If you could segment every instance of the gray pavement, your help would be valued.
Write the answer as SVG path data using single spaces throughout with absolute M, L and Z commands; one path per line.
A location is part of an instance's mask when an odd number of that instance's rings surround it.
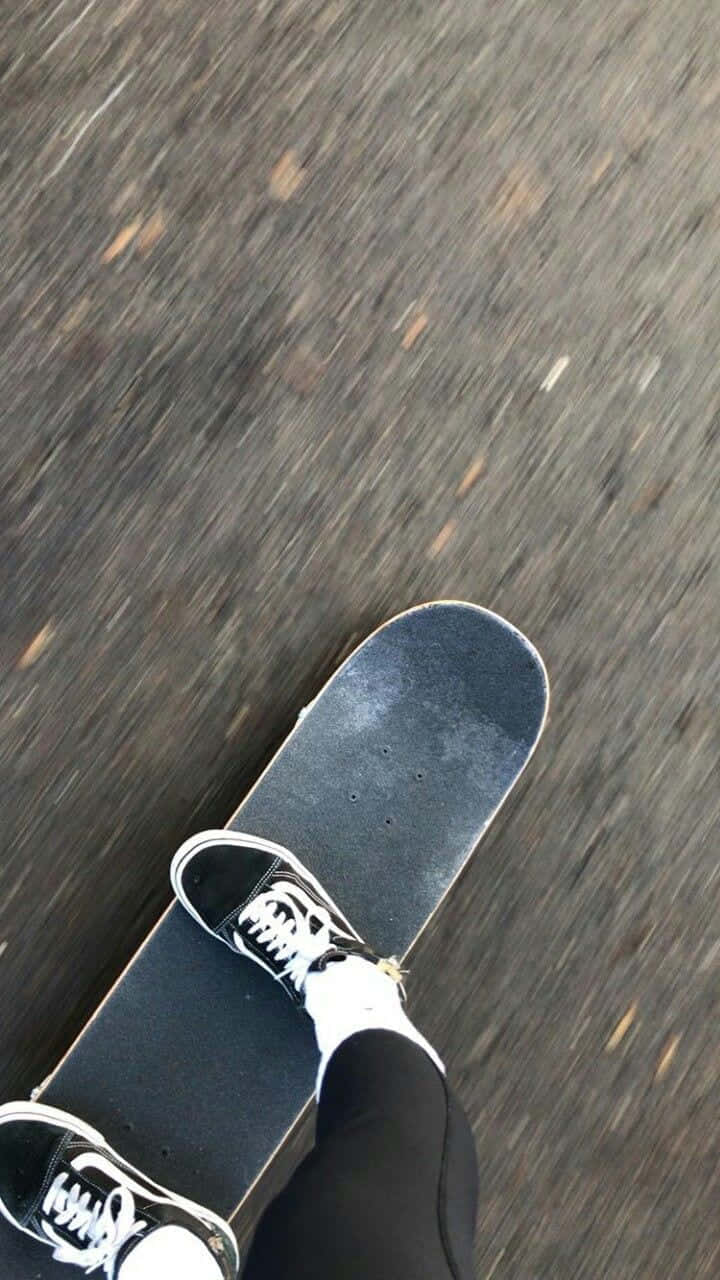
M 323 677 L 370 626 L 410 603 L 438 596 L 469 598 L 507 614 L 544 652 L 553 685 L 552 721 L 530 771 L 417 960 L 417 1015 L 445 1052 L 475 1122 L 483 1171 L 477 1274 L 482 1277 L 714 1276 L 720 1269 L 719 1114 L 718 609 L 720 350 L 720 9 L 706 0 L 407 3 L 298 0 L 141 5 L 137 0 L 65 0 L 46 6 L 1 2 L 0 17 L 2 548 L 1 597 L 0 1093 L 26 1093 L 49 1069 L 168 900 L 166 864 L 176 842 L 197 826 L 222 823 Z

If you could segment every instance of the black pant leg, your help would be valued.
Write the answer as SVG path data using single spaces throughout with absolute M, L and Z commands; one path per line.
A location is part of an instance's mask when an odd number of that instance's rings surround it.
M 318 1114 L 316 1148 L 300 1166 L 284 1191 L 270 1206 L 260 1221 L 243 1274 L 243 1280 L 472 1280 L 474 1231 L 477 1195 L 477 1162 L 472 1134 L 464 1112 L 429 1057 L 416 1044 L 393 1032 L 369 1031 L 352 1036 L 334 1054 L 325 1077 Z

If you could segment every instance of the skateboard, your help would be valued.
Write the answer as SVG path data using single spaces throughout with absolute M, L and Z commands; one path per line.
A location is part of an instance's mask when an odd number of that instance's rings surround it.
M 346 659 L 309 706 L 227 825 L 287 845 L 319 879 L 361 934 L 381 954 L 403 957 L 446 899 L 453 884 L 531 756 L 545 721 L 548 693 L 546 673 L 539 654 L 519 631 L 486 609 L 459 602 L 435 602 L 408 610 L 379 628 Z M 279 1149 L 313 1092 L 317 1060 L 312 1026 L 261 969 L 236 957 L 202 931 L 179 905 L 172 905 L 155 927 L 63 1060 L 34 1096 L 86 1119 L 122 1154 L 157 1180 L 231 1218 Z M 48 1251 L 0 1223 L 0 1257 L 5 1280 L 52 1280 L 59 1272 Z

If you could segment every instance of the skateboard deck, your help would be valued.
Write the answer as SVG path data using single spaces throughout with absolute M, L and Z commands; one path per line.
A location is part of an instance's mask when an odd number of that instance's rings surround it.
M 348 657 L 298 719 L 296 726 L 228 824 L 290 847 L 322 882 L 360 932 L 380 953 L 402 957 L 434 915 L 532 754 L 545 720 L 548 692 L 543 661 L 522 634 L 498 616 L 471 604 L 441 602 L 416 607 L 381 626 Z M 303 1110 L 313 1090 L 317 1059 L 312 1026 L 261 969 L 236 957 L 199 928 L 179 905 L 172 905 L 159 922 L 63 1060 L 35 1096 L 86 1119 L 120 1152 L 156 1179 L 231 1218 Z M 59 1272 L 48 1251 L 0 1222 L 0 1269 L 6 1280 L 52 1280 Z

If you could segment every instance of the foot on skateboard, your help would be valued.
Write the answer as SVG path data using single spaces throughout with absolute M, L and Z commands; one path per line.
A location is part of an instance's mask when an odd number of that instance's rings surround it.
M 154 1233 L 169 1227 L 182 1231 L 187 1247 L 208 1250 L 217 1265 L 218 1280 L 234 1280 L 238 1266 L 238 1249 L 232 1230 L 220 1217 L 152 1181 L 114 1152 L 95 1129 L 67 1113 L 29 1101 L 0 1106 L 0 1212 L 14 1227 L 53 1249 L 53 1258 L 87 1272 L 102 1269 L 109 1280 L 115 1280 L 128 1256 Z
M 354 956 L 369 961 L 400 983 L 400 973 L 393 961 L 383 960 L 362 940 L 322 886 L 292 852 L 266 839 L 226 830 L 202 832 L 185 842 L 174 856 L 170 875 L 175 894 L 193 918 L 205 929 L 237 953 L 255 961 L 281 984 L 296 1004 L 303 1005 L 308 975 L 325 971 L 330 964 Z
M 531 757 L 544 723 L 548 692 L 543 662 L 528 640 L 502 619 L 478 606 L 446 601 L 419 606 L 392 619 L 357 646 L 316 697 L 230 820 L 229 831 L 247 831 L 291 849 L 339 905 L 352 928 L 338 920 L 338 929 L 367 940 L 378 955 L 405 957 L 452 892 L 479 843 Z M 307 1104 L 317 1072 L 317 1049 L 326 1060 L 341 1037 L 365 1028 L 403 1029 L 397 985 L 376 965 L 355 954 L 307 976 L 299 1006 L 255 963 L 237 963 L 235 944 L 204 946 L 186 911 L 172 909 L 153 931 L 66 1056 L 41 1087 L 41 1101 L 73 1113 L 91 1114 L 110 1141 L 162 1182 L 171 1161 L 176 1184 L 195 1200 L 209 1201 L 230 1218 L 277 1155 Z M 29 1237 L 6 1230 L 0 1214 L 0 1270 L 3 1280 L 50 1280 L 58 1266 L 36 1258 Z M 314 1026 L 292 1014 L 301 1007 Z M 124 1277 L 143 1254 L 139 1247 Z

